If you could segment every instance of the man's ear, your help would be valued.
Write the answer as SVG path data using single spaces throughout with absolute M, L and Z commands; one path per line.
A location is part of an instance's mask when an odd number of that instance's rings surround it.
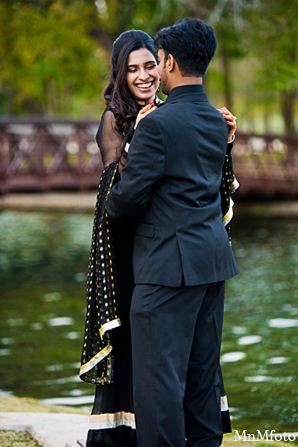
M 171 54 L 169 54 L 166 62 L 166 66 L 169 72 L 173 71 L 175 67 L 176 62 L 174 58 Z

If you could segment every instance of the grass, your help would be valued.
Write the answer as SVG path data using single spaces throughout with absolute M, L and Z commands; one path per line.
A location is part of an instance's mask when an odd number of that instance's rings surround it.
M 87 414 L 84 411 L 68 407 L 48 405 L 41 403 L 37 400 L 30 398 L 20 398 L 13 396 L 4 396 L 0 395 L 0 412 L 22 412 L 45 413 L 56 413 Z M 29 433 L 24 432 L 4 431 L 0 431 L 0 447 L 43 447 L 36 440 L 31 437 Z
M 230 434 L 224 435 L 222 447 L 276 447 L 288 447 L 293 446 L 293 443 L 288 442 L 276 441 L 243 441 L 235 440 L 235 434 L 234 433 Z
M 1 447 L 42 447 L 41 444 L 40 444 L 27 433 L 25 431 L 24 433 L 9 431 L 0 431 L 0 443 Z
M 86 414 L 83 410 L 72 408 L 74 407 L 47 405 L 39 402 L 39 401 L 32 398 L 21 398 L 13 396 L 3 395 L 5 396 L 0 395 L 0 412 L 23 412 L 46 413 L 57 413 Z

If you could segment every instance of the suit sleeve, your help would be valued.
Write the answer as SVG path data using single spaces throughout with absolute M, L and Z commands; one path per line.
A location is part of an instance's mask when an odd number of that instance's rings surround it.
M 112 189 L 107 201 L 107 211 L 110 221 L 114 223 L 134 218 L 146 207 L 150 199 L 151 190 L 154 184 L 164 175 L 165 169 L 165 150 L 163 136 L 158 121 L 150 115 L 141 121 L 138 125 L 130 145 L 127 164 L 123 169 L 121 175 L 121 179 Z

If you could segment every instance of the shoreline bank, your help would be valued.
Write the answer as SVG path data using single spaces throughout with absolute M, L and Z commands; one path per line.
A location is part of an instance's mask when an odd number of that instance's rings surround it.
M 94 212 L 97 191 L 95 190 L 84 192 L 58 192 L 36 193 L 12 193 L 5 195 L 0 195 L 0 211 L 11 209 L 29 211 L 58 211 L 62 212 L 75 211 L 79 211 Z M 298 201 L 285 201 L 263 202 L 237 202 L 237 198 L 235 198 L 235 207 L 234 209 L 235 215 L 251 215 L 269 217 L 285 216 L 290 217 L 298 216 Z

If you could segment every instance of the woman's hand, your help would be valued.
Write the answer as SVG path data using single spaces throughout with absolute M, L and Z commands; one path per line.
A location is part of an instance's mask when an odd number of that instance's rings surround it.
M 154 102 L 153 100 L 152 102 L 147 105 L 142 109 L 140 111 L 138 115 L 137 116 L 135 124 L 134 129 L 136 129 L 137 125 L 141 119 L 142 119 L 146 116 L 153 111 L 157 109 L 157 107 Z
M 234 135 L 236 131 L 237 127 L 236 120 L 238 119 L 225 107 L 221 107 L 223 108 L 217 109 L 226 120 L 229 127 L 228 139 L 228 143 L 234 141 Z

